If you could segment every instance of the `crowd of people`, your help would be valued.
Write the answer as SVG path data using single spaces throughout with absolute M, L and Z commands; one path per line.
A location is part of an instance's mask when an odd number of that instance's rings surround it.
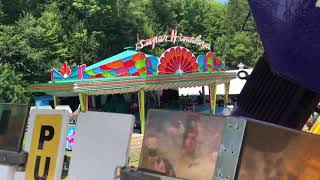
M 179 96 L 178 90 L 174 90 L 168 89 L 170 90 L 165 90 L 161 92 L 154 91 L 146 92 L 145 95 L 145 103 L 146 101 L 145 108 L 146 116 L 149 109 L 162 109 L 180 111 L 192 111 L 192 112 L 205 110 L 203 111 L 210 111 L 210 107 L 204 100 L 204 96 L 201 92 L 200 96 Z M 105 112 L 121 113 L 128 114 L 133 114 L 136 119 L 135 125 L 135 129 L 140 129 L 140 119 L 137 93 L 133 93 L 128 96 L 123 94 L 107 95 L 105 102 L 101 102 L 101 106 L 98 110 Z

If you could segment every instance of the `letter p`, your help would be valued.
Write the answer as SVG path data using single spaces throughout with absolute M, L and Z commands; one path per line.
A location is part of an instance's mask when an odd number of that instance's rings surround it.
M 41 130 L 40 135 L 38 147 L 39 150 L 43 150 L 44 142 L 44 141 L 48 141 L 52 140 L 52 139 L 54 135 L 54 128 L 51 126 L 41 126 Z

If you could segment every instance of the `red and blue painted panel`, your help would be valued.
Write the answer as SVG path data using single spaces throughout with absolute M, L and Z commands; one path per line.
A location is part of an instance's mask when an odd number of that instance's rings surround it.
M 157 72 L 155 67 L 157 67 L 158 62 L 158 58 L 154 56 L 151 56 L 147 58 L 145 54 L 141 52 L 136 53 L 136 54 L 108 63 L 105 64 L 95 68 L 85 71 L 84 74 L 83 78 L 85 79 L 98 78 L 110 78 L 114 77 L 131 76 L 147 76 L 148 74 L 153 75 Z
M 209 72 L 220 71 L 224 71 L 225 69 L 225 64 L 218 58 L 217 58 L 215 53 L 213 52 L 209 52 L 205 55 L 199 55 L 197 59 L 198 67 L 199 65 L 199 72 Z

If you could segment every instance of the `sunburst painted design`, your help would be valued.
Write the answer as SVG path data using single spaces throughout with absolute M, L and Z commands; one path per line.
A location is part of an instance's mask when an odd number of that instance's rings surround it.
M 170 48 L 163 53 L 160 58 L 160 64 L 158 67 L 159 74 L 174 74 L 191 73 L 198 72 L 198 65 L 196 59 L 196 58 L 191 51 L 186 48 L 178 46 Z

